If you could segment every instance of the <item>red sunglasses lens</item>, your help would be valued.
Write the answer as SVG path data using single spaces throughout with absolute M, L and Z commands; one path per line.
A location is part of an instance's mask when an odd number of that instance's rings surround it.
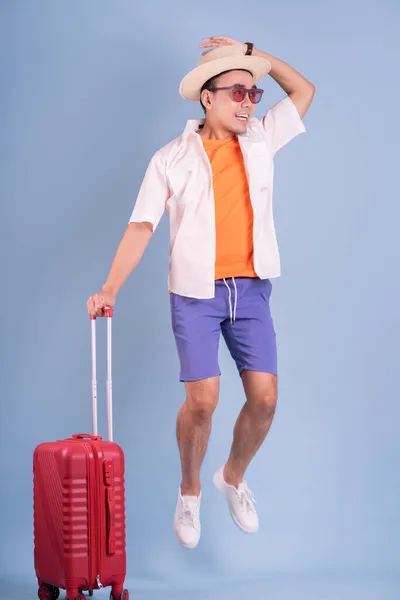
M 238 88 L 233 90 L 233 98 L 235 102 L 241 102 L 243 101 L 245 97 L 246 91 L 245 89 Z
M 260 90 L 253 90 L 255 91 L 250 91 L 249 96 L 251 102 L 255 104 L 260 102 L 263 92 Z

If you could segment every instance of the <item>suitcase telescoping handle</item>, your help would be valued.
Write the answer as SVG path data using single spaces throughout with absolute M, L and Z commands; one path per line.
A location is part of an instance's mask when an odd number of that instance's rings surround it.
M 107 411 L 108 433 L 108 440 L 113 442 L 113 414 L 112 391 L 112 324 L 113 308 L 108 306 L 103 308 L 107 323 Z M 92 356 L 92 410 L 93 432 L 94 437 L 98 435 L 98 417 L 97 394 L 97 363 L 96 340 L 96 317 L 91 317 L 91 334 Z

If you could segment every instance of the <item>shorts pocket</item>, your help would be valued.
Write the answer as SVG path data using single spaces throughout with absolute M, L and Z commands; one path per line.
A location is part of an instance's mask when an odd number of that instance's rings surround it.
M 185 296 L 180 295 L 175 293 L 171 293 L 171 306 L 174 311 L 180 311 L 180 310 L 194 305 L 198 302 L 197 299 Z
M 179 299 L 179 295 L 175 294 L 176 293 L 171 293 L 170 296 L 170 300 L 171 308 L 174 310 L 178 309 L 177 308 L 178 303 Z
M 272 291 L 272 285 L 271 280 L 267 279 L 262 281 L 262 290 L 261 294 L 265 301 L 269 303 L 270 298 Z

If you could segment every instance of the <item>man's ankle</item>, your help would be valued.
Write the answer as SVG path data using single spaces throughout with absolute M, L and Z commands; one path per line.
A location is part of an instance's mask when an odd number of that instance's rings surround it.
M 180 488 L 181 486 L 181 495 L 184 496 L 195 496 L 199 497 L 201 493 L 201 485 L 199 484 L 186 484 L 182 482 Z
M 227 463 L 224 468 L 223 474 L 225 482 L 229 485 L 238 488 L 243 479 L 243 476 L 232 471 L 229 465 Z

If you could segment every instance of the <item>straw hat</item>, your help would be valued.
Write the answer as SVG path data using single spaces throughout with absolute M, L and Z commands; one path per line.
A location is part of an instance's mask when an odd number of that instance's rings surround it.
M 268 74 L 271 68 L 269 61 L 263 58 L 244 54 L 243 49 L 235 45 L 226 45 L 214 49 L 208 52 L 198 60 L 197 66 L 184 77 L 180 84 L 179 89 L 180 94 L 183 98 L 194 101 L 199 101 L 201 88 L 206 81 L 222 72 L 234 69 L 244 69 L 251 72 L 256 82 Z

